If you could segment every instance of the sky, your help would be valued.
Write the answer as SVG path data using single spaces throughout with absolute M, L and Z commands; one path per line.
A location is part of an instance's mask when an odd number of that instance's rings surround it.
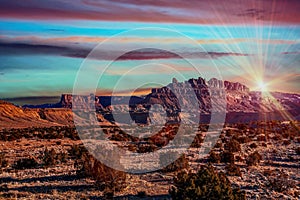
M 72 93 L 80 69 L 87 67 L 90 71 L 83 84 L 88 94 L 93 88 L 89 83 L 93 76 L 98 76 L 97 94 L 108 95 L 117 90 L 119 94 L 126 94 L 131 89 L 136 89 L 137 94 L 147 93 L 149 87 L 167 84 L 175 77 L 181 81 L 190 78 L 196 78 L 201 74 L 207 79 L 214 77 L 245 84 L 252 90 L 259 90 L 259 86 L 263 84 L 267 86 L 270 91 L 279 91 L 300 93 L 299 87 L 300 73 L 299 67 L 300 63 L 300 0 L 229 0 L 225 1 L 217 0 L 200 1 L 196 0 L 185 1 L 175 0 L 148 1 L 144 0 L 80 0 L 66 1 L 60 0 L 42 1 L 38 0 L 20 1 L 0 0 L 0 98 L 12 98 L 37 97 L 58 96 L 62 93 Z M 92 51 L 97 53 L 91 55 Z

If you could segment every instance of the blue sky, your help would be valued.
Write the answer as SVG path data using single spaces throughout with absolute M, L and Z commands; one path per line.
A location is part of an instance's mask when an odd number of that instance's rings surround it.
M 233 10 L 235 1 L 231 0 L 227 5 L 211 7 L 207 8 L 205 4 L 199 4 L 199 11 L 180 1 L 176 1 L 171 5 L 157 3 L 144 5 L 134 1 L 113 1 L 109 2 L 103 1 L 101 10 L 93 1 L 80 7 L 81 1 L 74 1 L 72 5 L 68 6 L 59 1 L 31 2 L 28 6 L 3 0 L 0 17 L 0 98 L 10 98 L 32 96 L 58 96 L 62 93 L 71 93 L 77 72 L 88 54 L 99 43 L 109 40 L 106 50 L 101 48 L 100 57 L 91 61 L 95 66 L 95 70 L 102 70 L 107 62 L 123 47 L 147 47 L 155 43 L 170 48 L 187 56 L 202 70 L 207 72 L 207 78 L 214 77 L 215 67 L 219 71 L 224 80 L 237 81 L 247 85 L 253 90 L 258 89 L 258 82 L 265 82 L 270 90 L 276 91 L 299 92 L 300 73 L 299 69 L 300 37 L 299 39 L 300 27 L 295 8 L 300 7 L 296 0 L 286 5 L 286 10 L 282 9 L 279 2 L 275 7 L 275 11 L 269 11 L 269 5 L 258 5 L 254 8 L 248 3 Z M 148 64 L 148 69 L 126 75 L 129 81 L 123 83 L 120 89 L 124 90 L 136 87 L 139 82 L 145 80 L 156 80 L 164 84 L 169 83 L 176 74 L 162 69 L 164 65 L 171 66 L 187 78 L 200 76 L 190 68 L 188 63 L 164 52 L 153 50 L 142 58 L 138 57 L 143 51 L 138 50 L 112 63 L 108 71 L 104 74 L 103 81 L 99 83 L 99 93 L 109 94 L 121 77 L 136 66 Z M 155 34 L 150 31 L 134 33 L 133 29 L 146 27 L 165 28 L 181 33 L 194 41 L 199 45 L 199 49 L 191 48 L 177 35 L 163 34 Z M 87 14 L 89 10 L 95 11 L 95 15 Z M 103 14 L 108 11 L 112 13 L 110 17 Z M 60 2 L 61 9 L 54 8 Z M 50 7 L 55 15 L 48 13 Z M 32 10 L 39 10 L 34 14 L 30 14 Z M 155 67 L 153 63 L 164 64 Z M 124 9 L 118 13 L 119 6 Z M 123 34 L 130 30 L 130 34 Z

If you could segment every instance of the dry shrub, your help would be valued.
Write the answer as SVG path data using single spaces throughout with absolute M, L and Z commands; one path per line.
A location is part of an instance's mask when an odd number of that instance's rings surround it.
M 214 148 L 222 148 L 222 143 L 223 142 L 219 141 L 215 144 Z
M 144 198 L 148 196 L 147 195 L 146 191 L 139 191 L 136 196 L 140 198 Z
M 5 154 L 4 153 L 0 153 L 0 173 L 2 173 L 4 169 L 4 168 L 8 166 L 8 162 L 5 157 Z
M 296 147 L 295 151 L 299 156 L 300 154 L 300 147 Z
M 245 136 L 239 136 L 241 137 L 236 137 L 236 140 L 241 144 L 250 142 L 251 140 L 249 137 Z
M 270 169 L 266 169 L 263 171 L 263 175 L 266 176 L 271 176 L 274 172 L 274 171 Z
M 227 144 L 226 142 L 225 149 L 231 152 L 239 152 L 241 149 L 240 143 L 236 140 L 235 139 L 231 139 Z
M 265 135 L 259 135 L 261 136 L 257 136 L 257 141 L 261 141 L 262 143 L 262 141 L 266 142 L 267 140 Z
M 86 154 L 87 150 L 83 145 L 77 145 L 75 144 L 70 147 L 72 148 L 68 150 L 68 153 L 70 157 L 76 160 L 81 159 L 85 152 Z
M 165 164 L 163 163 L 171 162 L 173 162 L 166 166 L 161 169 L 162 172 L 172 172 L 177 171 L 188 168 L 189 166 L 188 160 L 184 154 L 182 155 L 177 159 L 176 160 L 178 153 L 176 152 L 168 152 L 166 153 L 161 153 L 160 156 L 160 165 L 162 166 Z
M 289 140 L 283 140 L 283 145 L 286 145 L 287 146 L 291 144 L 291 141 Z
M 233 153 L 228 151 L 223 151 L 225 152 L 222 152 L 220 156 L 221 156 L 221 162 L 228 163 L 234 163 L 234 155 Z
M 220 155 L 214 151 L 211 151 L 208 159 L 210 161 L 208 162 L 215 163 L 220 163 L 221 159 Z
M 152 142 L 151 143 L 158 147 L 162 147 L 167 145 L 169 141 L 167 137 L 163 136 L 162 136 L 158 134 L 159 135 L 153 136 L 148 140 Z
M 227 175 L 232 176 L 241 176 L 241 174 L 240 167 L 234 164 L 235 163 L 231 163 L 229 164 L 225 167 L 226 173 Z
M 122 191 L 126 186 L 126 173 L 122 171 L 116 170 L 105 165 L 91 155 L 87 153 L 85 153 L 82 158 L 83 160 L 83 164 L 82 169 L 85 175 L 90 176 L 96 181 L 96 184 L 99 188 L 104 193 L 104 197 L 107 199 L 112 199 L 116 191 L 117 192 Z M 114 162 L 119 162 L 118 158 L 117 158 L 111 154 L 110 156 L 106 158 L 114 160 Z
M 272 176 L 268 177 L 269 184 L 268 185 L 271 189 L 277 192 L 283 192 L 295 187 L 295 182 L 289 178 L 288 174 L 286 174 L 282 172 L 281 172 L 276 176 Z
M 67 154 L 63 152 L 60 152 L 58 153 L 52 148 L 50 151 L 46 148 L 43 154 L 44 155 L 43 158 L 43 162 L 45 167 L 53 166 L 60 163 L 65 162 L 66 162 L 67 158 Z
M 253 149 L 258 147 L 259 146 L 255 143 L 252 143 L 248 146 Z
M 146 153 L 153 152 L 159 148 L 154 144 L 150 143 L 139 143 L 137 146 L 137 153 Z
M 36 168 L 38 167 L 38 163 L 37 163 L 36 159 L 32 158 L 23 158 L 18 160 L 14 163 L 13 168 L 16 169 L 31 169 Z
M 202 166 L 200 170 L 197 173 L 191 172 L 188 173 L 184 171 L 180 172 L 174 179 L 174 185 L 169 191 L 170 194 L 173 200 L 180 200 L 201 199 L 223 199 L 242 200 L 246 199 L 245 193 L 237 189 L 233 189 L 230 182 L 224 173 L 219 173 L 211 166 Z
M 280 141 L 282 138 L 283 137 L 279 134 L 276 134 L 271 138 L 275 141 Z
M 253 166 L 258 165 L 262 158 L 262 157 L 256 150 L 255 152 L 249 155 L 246 161 L 247 165 L 249 166 Z
M 0 167 L 3 168 L 1 167 L 6 167 L 8 164 L 7 159 L 6 161 L 5 154 L 4 153 L 0 153 Z
M 203 135 L 201 134 L 197 134 L 194 139 L 191 145 L 191 148 L 201 148 L 202 145 L 204 140 L 203 137 Z

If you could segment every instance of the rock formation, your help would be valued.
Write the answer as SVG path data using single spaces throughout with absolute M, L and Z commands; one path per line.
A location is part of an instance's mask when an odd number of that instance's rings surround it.
M 98 114 L 102 116 L 107 120 L 114 122 L 113 112 L 122 115 L 129 110 L 131 117 L 135 122 L 146 123 L 150 121 L 148 113 L 152 105 L 159 104 L 164 108 L 170 120 L 179 121 L 178 114 L 184 109 L 192 113 L 199 112 L 204 115 L 208 115 L 212 112 L 224 112 L 224 105 L 228 116 L 240 116 L 236 113 L 248 113 L 249 115 L 255 113 L 265 113 L 278 112 L 284 110 L 299 118 L 300 108 L 300 94 L 290 94 L 277 92 L 271 93 L 271 96 L 265 96 L 260 92 L 251 92 L 249 88 L 242 84 L 237 82 L 224 81 L 213 78 L 207 81 L 200 77 L 196 79 L 192 78 L 184 82 L 179 82 L 174 77 L 171 83 L 164 87 L 160 88 L 153 88 L 149 94 L 143 97 L 131 96 L 117 96 L 113 97 L 109 96 L 96 96 L 92 95 L 80 96 L 73 96 L 70 94 L 62 94 L 60 102 L 53 104 L 47 104 L 36 106 L 24 106 L 28 108 L 63 108 L 68 109 L 72 108 L 72 104 L 73 98 L 76 98 L 78 108 L 86 109 L 89 102 L 94 102 Z

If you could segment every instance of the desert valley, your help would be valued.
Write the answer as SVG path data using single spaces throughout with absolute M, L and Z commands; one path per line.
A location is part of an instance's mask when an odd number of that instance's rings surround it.
M 167 145 L 175 136 L 180 126 L 180 114 L 181 106 L 178 99 L 188 98 L 186 88 L 187 83 L 191 85 L 196 94 L 201 116 L 196 135 L 186 154 L 182 155 L 173 163 L 154 172 L 138 174 L 127 173 L 111 169 L 91 157 L 85 148 L 73 122 L 73 118 L 76 113 L 72 112 L 72 95 L 62 94 L 60 102 L 55 104 L 27 105 L 22 107 L 1 100 L 0 107 L 0 148 L 1 152 L 0 197 L 4 199 L 26 198 L 35 199 L 100 199 L 105 198 L 128 199 L 175 199 L 183 193 L 181 173 L 194 173 L 198 171 L 215 174 L 221 188 L 226 187 L 230 199 L 298 199 L 300 194 L 299 175 L 300 149 L 299 113 L 300 95 L 287 93 L 273 92 L 271 97 L 263 96 L 261 92 L 252 92 L 244 85 L 227 81 L 223 82 L 214 78 L 209 81 L 199 78 L 180 83 L 176 79 L 166 87 L 153 89 L 148 95 L 131 97 L 123 96 L 116 97 L 98 96 L 85 96 L 77 97 L 84 108 L 89 98 L 93 98 L 95 102 L 95 112 L 99 124 L 98 128 L 87 126 L 85 131 L 93 133 L 100 129 L 105 133 L 105 138 L 93 138 L 106 144 L 108 139 L 119 147 L 138 153 L 153 152 Z M 141 138 L 130 135 L 131 125 L 119 127 L 114 121 L 112 110 L 120 115 L 128 110 L 131 114 L 133 121 L 143 127 L 150 127 L 155 118 L 150 118 L 149 111 L 154 104 L 160 104 L 167 111 L 166 124 L 157 133 L 145 138 Z M 222 97 L 222 88 L 225 92 L 226 110 L 225 122 L 217 141 L 206 157 L 199 157 L 199 150 L 205 142 L 205 137 L 209 137 L 209 121 L 212 107 L 209 93 Z M 130 163 L 123 162 L 107 150 L 109 158 L 121 163 L 126 168 L 130 168 Z M 168 89 L 179 90 L 182 96 L 178 97 L 174 96 Z M 194 186 L 186 182 L 186 189 L 193 191 Z M 116 102 L 113 107 L 110 103 L 114 97 Z M 164 155 L 160 155 L 160 160 L 168 159 Z M 229 183 L 225 186 L 222 182 L 222 178 Z M 219 98 L 217 102 L 222 103 L 223 99 Z M 186 129 L 187 135 L 191 129 Z M 124 104 L 129 101 L 129 105 Z

